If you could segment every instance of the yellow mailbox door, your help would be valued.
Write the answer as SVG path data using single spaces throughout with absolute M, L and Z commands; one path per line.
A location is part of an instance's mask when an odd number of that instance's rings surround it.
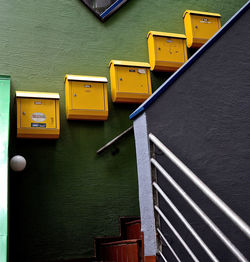
M 129 67 L 121 66 L 116 68 L 117 73 L 118 91 L 117 89 L 118 92 L 129 93 L 142 94 L 149 93 L 149 76 L 148 78 L 149 70 L 146 70 L 148 69 L 137 67 Z
M 176 38 L 169 38 L 157 37 L 156 40 L 156 60 L 159 61 L 166 61 L 180 63 L 184 63 L 186 57 L 184 51 L 184 49 L 183 40 Z
M 202 39 L 200 40 L 205 42 L 204 43 L 214 35 L 220 28 L 219 18 L 217 17 L 207 16 L 193 15 L 192 20 L 193 31 L 194 33 L 194 38 Z
M 57 122 L 55 118 L 57 117 L 56 114 L 56 104 L 55 100 L 47 99 L 35 99 L 23 98 L 20 102 L 20 113 L 21 111 L 20 124 L 21 128 L 29 128 L 33 127 L 48 128 L 56 128 L 56 124 Z
M 105 88 L 103 83 L 87 82 L 71 82 L 72 90 L 71 99 L 72 97 L 72 109 L 87 110 L 104 110 L 106 105 L 105 104 Z

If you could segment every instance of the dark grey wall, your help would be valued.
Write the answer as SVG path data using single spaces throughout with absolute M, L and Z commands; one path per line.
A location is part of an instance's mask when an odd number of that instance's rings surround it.
M 250 11 L 248 10 L 217 42 L 194 63 L 192 67 L 183 74 L 146 112 L 149 131 L 156 135 L 221 198 L 249 224 L 250 208 L 249 202 L 250 196 L 249 186 L 250 182 L 250 50 Z M 223 214 L 194 188 L 184 176 L 165 160 L 161 153 L 157 152 L 157 158 L 172 175 L 185 189 L 204 209 L 211 217 L 233 241 L 248 258 L 250 258 L 249 241 L 232 223 L 225 219 Z M 184 202 L 166 182 L 162 182 L 170 197 L 181 211 L 186 211 L 187 218 L 209 244 L 213 251 L 218 252 L 221 261 L 237 261 L 234 257 L 228 254 L 227 249 L 222 247 L 207 226 L 202 226 L 198 217 L 186 206 Z M 202 261 L 210 261 L 200 249 L 196 243 L 181 225 L 169 209 L 160 200 L 161 206 L 170 217 L 171 221 L 178 227 L 197 254 L 203 257 Z M 179 245 L 168 229 L 165 228 L 174 246 L 178 249 Z M 184 253 L 179 255 L 188 262 L 188 255 Z M 158 180 L 163 181 L 160 175 Z

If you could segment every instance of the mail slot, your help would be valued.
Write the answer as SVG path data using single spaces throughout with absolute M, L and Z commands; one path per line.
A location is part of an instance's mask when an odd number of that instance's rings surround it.
M 73 120 L 106 120 L 108 117 L 108 109 L 107 86 L 107 78 L 103 77 L 82 76 L 76 75 L 65 75 L 65 88 L 66 110 L 66 118 Z
M 16 91 L 17 113 L 17 138 L 42 138 L 55 139 L 59 138 L 60 130 L 59 102 L 59 94 L 57 93 L 36 92 Z
M 184 64 L 187 60 L 186 36 L 182 34 L 177 34 L 161 32 L 151 31 L 148 34 L 148 44 L 149 58 L 151 70 L 171 72 L 175 71 Z
M 183 15 L 184 19 L 184 23 L 187 40 L 187 45 L 190 49 L 190 47 L 194 48 L 198 48 L 200 47 L 210 39 L 221 27 L 221 15 L 216 13 L 201 12 L 197 11 L 190 10 L 186 10 Z
M 152 93 L 151 87 L 150 72 L 150 66 L 148 63 L 125 61 L 111 60 L 110 65 L 111 90 L 112 100 L 113 102 L 130 103 L 140 103 L 146 100 Z

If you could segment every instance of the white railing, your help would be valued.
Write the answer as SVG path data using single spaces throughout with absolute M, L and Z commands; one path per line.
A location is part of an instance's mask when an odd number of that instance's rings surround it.
M 206 253 L 210 257 L 211 261 L 218 262 L 219 260 L 213 252 L 209 248 L 192 226 L 190 224 L 182 213 L 177 208 L 157 182 L 156 175 L 154 170 L 159 171 L 170 184 L 198 215 L 209 227 L 228 249 L 239 261 L 248 262 L 248 260 L 220 229 L 191 198 L 173 178 L 157 161 L 154 157 L 154 150 L 152 150 L 151 162 L 152 168 L 152 183 L 154 195 L 154 205 L 156 217 L 156 230 L 158 234 L 158 255 L 165 261 L 167 261 L 161 249 L 161 243 L 165 243 L 168 248 L 178 262 L 181 261 L 176 250 L 173 249 L 166 237 L 162 232 L 159 225 L 159 218 L 166 223 L 168 227 L 176 237 L 180 243 L 194 261 L 200 261 L 184 240 L 181 235 L 164 214 L 158 204 L 158 196 L 160 195 L 176 215 Z M 183 163 L 155 136 L 153 134 L 149 134 L 149 139 L 152 145 L 162 151 L 163 154 L 182 171 L 185 176 L 192 181 L 192 183 L 202 191 L 204 195 L 212 201 L 247 237 L 250 240 L 250 230 L 249 226 L 228 206 L 206 185 Z M 250 241 L 249 242 L 250 247 Z

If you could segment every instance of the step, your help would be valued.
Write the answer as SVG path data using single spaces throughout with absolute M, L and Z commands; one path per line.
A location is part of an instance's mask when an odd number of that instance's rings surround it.
M 138 218 L 138 220 L 136 220 L 129 222 L 125 223 L 126 233 L 126 239 L 141 239 L 141 222 Z
M 101 244 L 101 259 L 105 262 L 128 262 L 126 261 L 133 262 L 140 262 L 141 260 L 141 244 L 142 246 L 141 240 L 137 239 L 132 239 L 130 240 L 124 240 L 105 243 Z
M 110 243 L 112 242 L 126 240 L 127 238 L 127 227 L 131 228 L 133 223 L 135 220 L 137 224 L 139 220 L 140 221 L 139 217 L 135 216 L 133 217 L 119 217 L 119 236 L 103 237 L 96 237 L 94 241 L 95 249 L 95 256 L 97 259 L 98 260 L 101 256 L 101 245 L 104 243 Z M 130 238 L 128 239 L 136 239 L 138 238 L 133 238 L 133 236 L 139 236 L 137 235 L 139 234 L 133 235 L 130 232 L 129 234 Z M 130 228 L 129 231 L 131 231 Z

